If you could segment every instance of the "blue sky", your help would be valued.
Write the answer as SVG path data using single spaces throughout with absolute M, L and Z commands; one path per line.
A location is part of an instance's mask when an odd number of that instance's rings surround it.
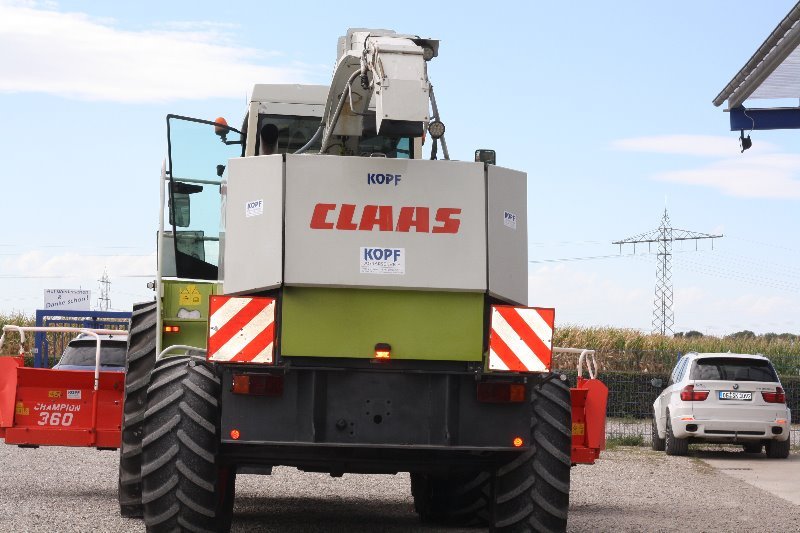
M 452 158 L 470 160 L 476 148 L 495 148 L 499 164 L 526 171 L 529 177 L 530 304 L 556 307 L 557 323 L 650 329 L 656 268 L 654 255 L 610 257 L 620 251 L 610 242 L 656 228 L 666 204 L 675 228 L 726 234 L 721 240 L 674 248 L 675 331 L 695 329 L 717 335 L 739 330 L 800 332 L 800 243 L 800 160 L 794 131 L 753 133 L 754 148 L 740 155 L 736 133 L 728 132 L 728 116 L 710 102 L 793 6 L 792 1 L 567 2 L 376 4 L 360 9 L 330 9 L 328 2 L 313 3 L 215 2 L 0 1 L 0 157 L 4 172 L 0 209 L 6 223 L 0 244 L 0 313 L 41 308 L 43 288 L 89 288 L 98 299 L 98 280 L 106 268 L 112 281 L 111 308 L 122 310 L 153 295 L 144 287 L 155 268 L 155 235 L 158 217 L 158 174 L 165 151 L 165 115 L 170 112 L 210 119 L 222 115 L 238 125 L 253 83 L 288 82 L 327 84 L 334 66 L 337 37 L 351 27 L 377 27 L 441 39 L 440 56 L 429 66 Z

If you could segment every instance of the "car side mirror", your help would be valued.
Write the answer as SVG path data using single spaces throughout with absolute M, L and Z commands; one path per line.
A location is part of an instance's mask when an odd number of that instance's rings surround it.
M 663 385 L 663 379 L 661 378 L 655 378 L 651 379 L 651 385 L 656 388 L 661 388 Z

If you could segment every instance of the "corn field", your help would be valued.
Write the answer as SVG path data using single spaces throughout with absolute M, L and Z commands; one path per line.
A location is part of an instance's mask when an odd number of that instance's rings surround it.
M 632 329 L 567 326 L 556 328 L 553 345 L 561 347 L 588 348 L 596 350 L 600 371 L 632 371 L 646 373 L 657 373 L 670 372 L 679 356 L 691 351 L 713 353 L 737 353 L 762 354 L 771 359 L 780 375 L 800 376 L 800 342 L 789 336 L 764 335 L 749 337 L 730 336 L 726 337 L 703 336 L 691 337 L 670 337 L 659 335 L 645 334 Z M 574 356 L 558 355 L 553 368 L 566 369 L 575 367 Z
M 13 313 L 9 314 L 0 314 L 0 331 L 4 325 L 30 326 L 35 326 L 35 318 L 32 316 L 28 316 L 21 313 Z M 0 355 L 16 355 L 19 351 L 19 334 L 15 332 L 7 333 L 3 346 L 0 350 Z M 26 335 L 26 352 L 30 354 L 34 341 L 34 335 Z

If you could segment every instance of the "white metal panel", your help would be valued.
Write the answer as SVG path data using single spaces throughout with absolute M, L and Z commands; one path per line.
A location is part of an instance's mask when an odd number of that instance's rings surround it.
M 488 164 L 487 180 L 488 196 L 488 245 L 489 293 L 503 300 L 522 305 L 527 305 L 528 297 L 527 220 L 527 177 L 526 173 Z
M 485 181 L 483 166 L 477 163 L 327 156 L 289 156 L 286 163 L 285 280 L 286 285 L 313 285 L 480 291 L 487 290 L 486 261 Z M 379 259 L 364 266 L 364 248 L 396 251 L 403 259 L 383 265 Z M 369 223 L 370 216 L 363 217 L 366 207 L 384 216 L 383 223 Z M 402 212 L 414 217 L 415 225 L 403 229 L 400 219 Z M 316 228 L 312 222 L 315 212 L 320 216 Z M 444 227 L 451 231 L 456 224 L 456 232 L 441 232 Z M 450 223 L 437 222 L 437 215 Z M 347 209 L 352 209 L 353 217 L 348 216 Z
M 224 294 L 234 294 L 277 287 L 282 283 L 283 167 L 281 155 L 273 155 L 230 159 L 228 169 L 228 177 L 225 207 L 225 219 L 224 260 L 222 272 Z

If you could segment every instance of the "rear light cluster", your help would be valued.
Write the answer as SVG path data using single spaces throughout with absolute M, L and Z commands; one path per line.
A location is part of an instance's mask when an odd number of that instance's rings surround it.
M 781 404 L 786 403 L 785 393 L 781 386 L 777 386 L 775 392 L 761 392 L 763 398 L 766 403 L 777 403 Z
M 694 390 L 694 385 L 688 385 L 681 390 L 680 397 L 682 401 L 702 401 L 706 400 L 709 394 L 709 391 L 698 391 Z
M 477 383 L 477 400 L 482 403 L 521 403 L 525 401 L 525 385 L 521 383 L 487 382 Z
M 260 396 L 277 397 L 282 396 L 284 388 L 284 379 L 282 375 L 262 374 L 233 374 L 232 385 L 232 392 L 236 394 Z

